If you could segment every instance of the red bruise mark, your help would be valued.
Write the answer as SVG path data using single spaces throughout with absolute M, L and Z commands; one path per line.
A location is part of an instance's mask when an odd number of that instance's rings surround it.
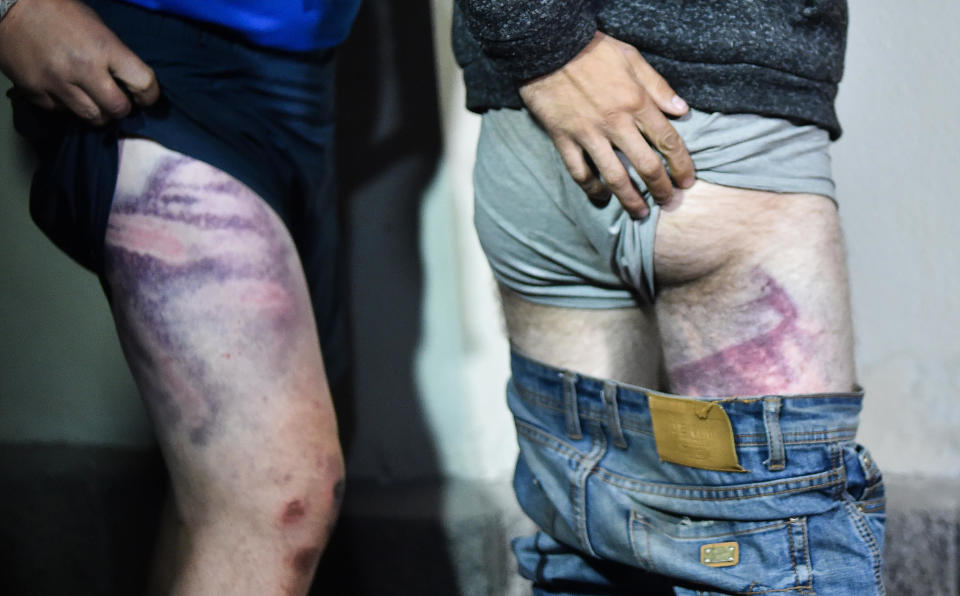
M 230 359 L 231 358 L 231 354 L 229 353 L 224 353 L 223 352 L 222 357 L 226 359 Z
M 299 574 L 308 574 L 312 572 L 315 563 L 319 554 L 319 549 L 313 548 L 301 548 L 294 556 L 292 562 L 293 567 Z
M 810 351 L 811 335 L 798 325 L 798 310 L 784 289 L 771 278 L 767 276 L 764 293 L 750 305 L 760 315 L 771 310 L 780 316 L 780 322 L 773 328 L 749 340 L 726 348 L 702 359 L 678 365 L 670 370 L 671 387 L 673 391 L 690 395 L 758 395 L 781 392 L 795 381 Z
M 281 520 L 284 525 L 292 524 L 298 521 L 304 516 L 306 511 L 303 502 L 299 500 L 295 500 L 288 503 L 285 508 L 281 517 Z

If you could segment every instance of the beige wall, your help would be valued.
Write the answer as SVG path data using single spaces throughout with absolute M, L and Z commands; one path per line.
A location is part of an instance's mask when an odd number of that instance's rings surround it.
M 869 394 L 860 437 L 874 452 L 879 462 L 891 471 L 941 473 L 960 478 L 960 307 L 960 240 L 956 230 L 960 220 L 957 174 L 960 161 L 960 38 L 956 34 L 960 5 L 954 0 L 926 0 L 909 4 L 890 0 L 852 0 L 846 77 L 841 86 L 838 109 L 846 133 L 834 148 L 835 173 L 849 248 L 860 376 Z

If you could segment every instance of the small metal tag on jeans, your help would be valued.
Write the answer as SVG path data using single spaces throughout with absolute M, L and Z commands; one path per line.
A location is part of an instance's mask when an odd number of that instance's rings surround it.
M 661 460 L 690 467 L 709 470 L 739 472 L 747 472 L 740 464 L 736 451 L 731 423 L 723 407 L 715 402 L 665 396 L 652 392 L 647 392 L 657 450 Z
M 708 544 L 701 546 L 700 553 L 701 563 L 711 567 L 725 567 L 737 565 L 739 562 L 739 547 L 737 542 L 725 542 L 721 543 Z

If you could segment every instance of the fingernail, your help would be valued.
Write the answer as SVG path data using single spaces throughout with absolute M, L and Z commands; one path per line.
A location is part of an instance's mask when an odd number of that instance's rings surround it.
M 680 186 L 685 189 L 689 188 L 693 186 L 695 182 L 695 177 L 693 176 L 689 176 L 682 181 Z
M 674 95 L 671 102 L 674 107 L 679 110 L 688 110 L 688 104 L 681 98 L 677 95 Z

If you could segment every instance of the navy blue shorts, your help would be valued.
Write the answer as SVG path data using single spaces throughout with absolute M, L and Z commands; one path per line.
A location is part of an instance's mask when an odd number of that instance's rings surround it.
M 64 112 L 52 113 L 33 106 L 11 91 L 16 129 L 38 149 L 40 164 L 32 182 L 30 207 L 33 220 L 55 244 L 83 266 L 98 274 L 102 273 L 104 237 L 118 172 L 118 138 L 142 137 L 219 168 L 246 184 L 270 204 L 287 226 L 298 249 L 309 285 L 330 378 L 334 378 L 344 365 L 330 361 L 345 333 L 340 311 L 343 274 L 333 167 L 334 83 L 333 51 L 290 53 L 253 46 L 220 29 L 110 0 L 86 0 L 123 42 L 155 70 L 161 89 L 161 99 L 148 109 L 136 109 L 121 121 L 95 128 Z

